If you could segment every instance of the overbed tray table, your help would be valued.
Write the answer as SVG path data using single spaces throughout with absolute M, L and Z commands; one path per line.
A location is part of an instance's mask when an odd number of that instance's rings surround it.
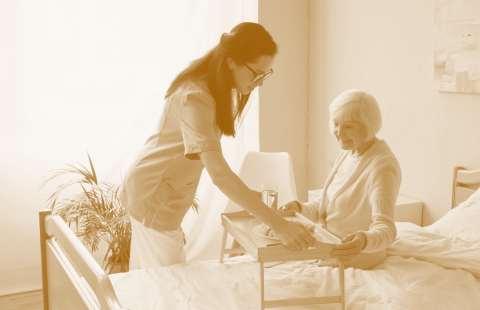
M 310 249 L 299 251 L 291 251 L 283 245 L 269 246 L 278 243 L 273 240 L 259 236 L 252 229 L 262 223 L 246 211 L 232 213 L 222 213 L 221 218 L 224 229 L 220 258 L 220 262 L 223 263 L 225 254 L 234 254 L 247 253 L 260 263 L 260 285 L 261 309 L 270 308 L 316 304 L 341 303 L 341 309 L 345 310 L 344 271 L 344 267 L 342 262 L 338 260 L 340 296 L 335 296 L 304 298 L 300 298 L 264 301 L 264 262 L 291 261 L 317 259 L 325 259 L 332 258 L 331 253 L 335 245 L 316 241 L 316 247 Z M 309 221 L 302 215 L 294 211 L 276 211 L 285 218 L 296 218 Z M 228 233 L 240 244 L 239 248 L 226 249 L 226 244 Z

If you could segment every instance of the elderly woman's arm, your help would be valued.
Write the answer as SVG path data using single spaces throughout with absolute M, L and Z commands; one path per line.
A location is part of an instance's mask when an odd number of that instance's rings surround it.
M 284 211 L 292 210 L 295 211 L 299 212 L 306 217 L 313 221 L 318 221 L 319 217 L 319 211 L 321 203 L 321 197 L 318 198 L 312 201 L 306 203 L 302 202 L 299 200 L 294 200 L 290 201 L 279 208 L 279 210 Z
M 313 221 L 316 222 L 320 221 L 323 214 L 319 213 L 322 201 L 322 195 L 316 199 L 312 201 L 306 202 L 302 202 L 299 200 L 293 200 L 285 204 L 284 206 L 280 207 L 280 210 L 294 210 L 301 213 L 303 215 Z M 342 153 L 340 153 L 335 160 L 332 166 L 333 167 L 335 166 L 338 160 L 342 157 Z
M 321 204 L 322 199 L 322 195 L 316 199 L 312 201 L 304 203 L 300 202 L 299 202 L 301 206 L 300 213 L 315 222 L 318 222 L 320 218 L 320 214 L 319 212 Z
M 370 198 L 370 202 L 372 206 L 372 218 L 373 222 L 370 226 L 368 231 L 359 231 L 365 236 L 366 242 L 362 251 L 368 253 L 383 250 L 390 246 L 395 240 L 397 231 L 396 230 L 394 216 L 395 207 L 401 181 L 401 172 L 398 163 L 388 162 L 380 166 L 375 172 L 371 186 Z
M 394 219 L 394 211 L 401 180 L 401 172 L 397 160 L 390 162 L 382 163 L 375 171 L 369 189 L 369 201 L 372 207 L 372 219 L 373 223 L 370 226 L 368 231 L 359 231 L 349 234 L 342 239 L 342 244 L 336 245 L 332 255 L 338 258 L 342 261 L 349 261 L 357 257 L 361 252 L 370 253 L 383 250 L 390 246 L 394 241 L 396 237 L 396 229 Z

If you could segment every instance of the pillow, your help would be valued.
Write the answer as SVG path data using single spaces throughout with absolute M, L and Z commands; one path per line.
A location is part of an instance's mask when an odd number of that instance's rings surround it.
M 459 237 L 468 241 L 480 241 L 480 188 L 474 193 L 468 199 L 460 204 L 455 208 L 451 210 L 440 219 L 431 225 L 426 227 L 424 227 L 432 232 L 441 234 L 448 237 Z

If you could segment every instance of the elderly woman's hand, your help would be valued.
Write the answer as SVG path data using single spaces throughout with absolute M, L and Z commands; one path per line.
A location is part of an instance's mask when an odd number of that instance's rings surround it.
M 356 232 L 346 236 L 342 240 L 342 244 L 337 244 L 332 254 L 333 257 L 338 258 L 341 262 L 346 262 L 350 261 L 358 256 L 362 250 L 365 245 L 366 241 L 365 237 L 361 232 Z
M 297 201 L 293 200 L 280 207 L 278 210 L 283 211 L 293 211 L 300 212 L 301 207 Z

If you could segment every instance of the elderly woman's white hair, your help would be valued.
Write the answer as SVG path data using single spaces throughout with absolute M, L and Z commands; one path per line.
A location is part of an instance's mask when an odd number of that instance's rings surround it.
M 357 121 L 363 123 L 366 128 L 366 136 L 364 141 L 368 141 L 374 137 L 380 131 L 382 124 L 382 118 L 380 109 L 376 100 L 371 94 L 364 91 L 353 89 L 355 90 L 348 90 L 337 96 L 329 106 L 330 116 L 330 130 L 333 135 L 334 121 L 348 122 L 349 121 Z

